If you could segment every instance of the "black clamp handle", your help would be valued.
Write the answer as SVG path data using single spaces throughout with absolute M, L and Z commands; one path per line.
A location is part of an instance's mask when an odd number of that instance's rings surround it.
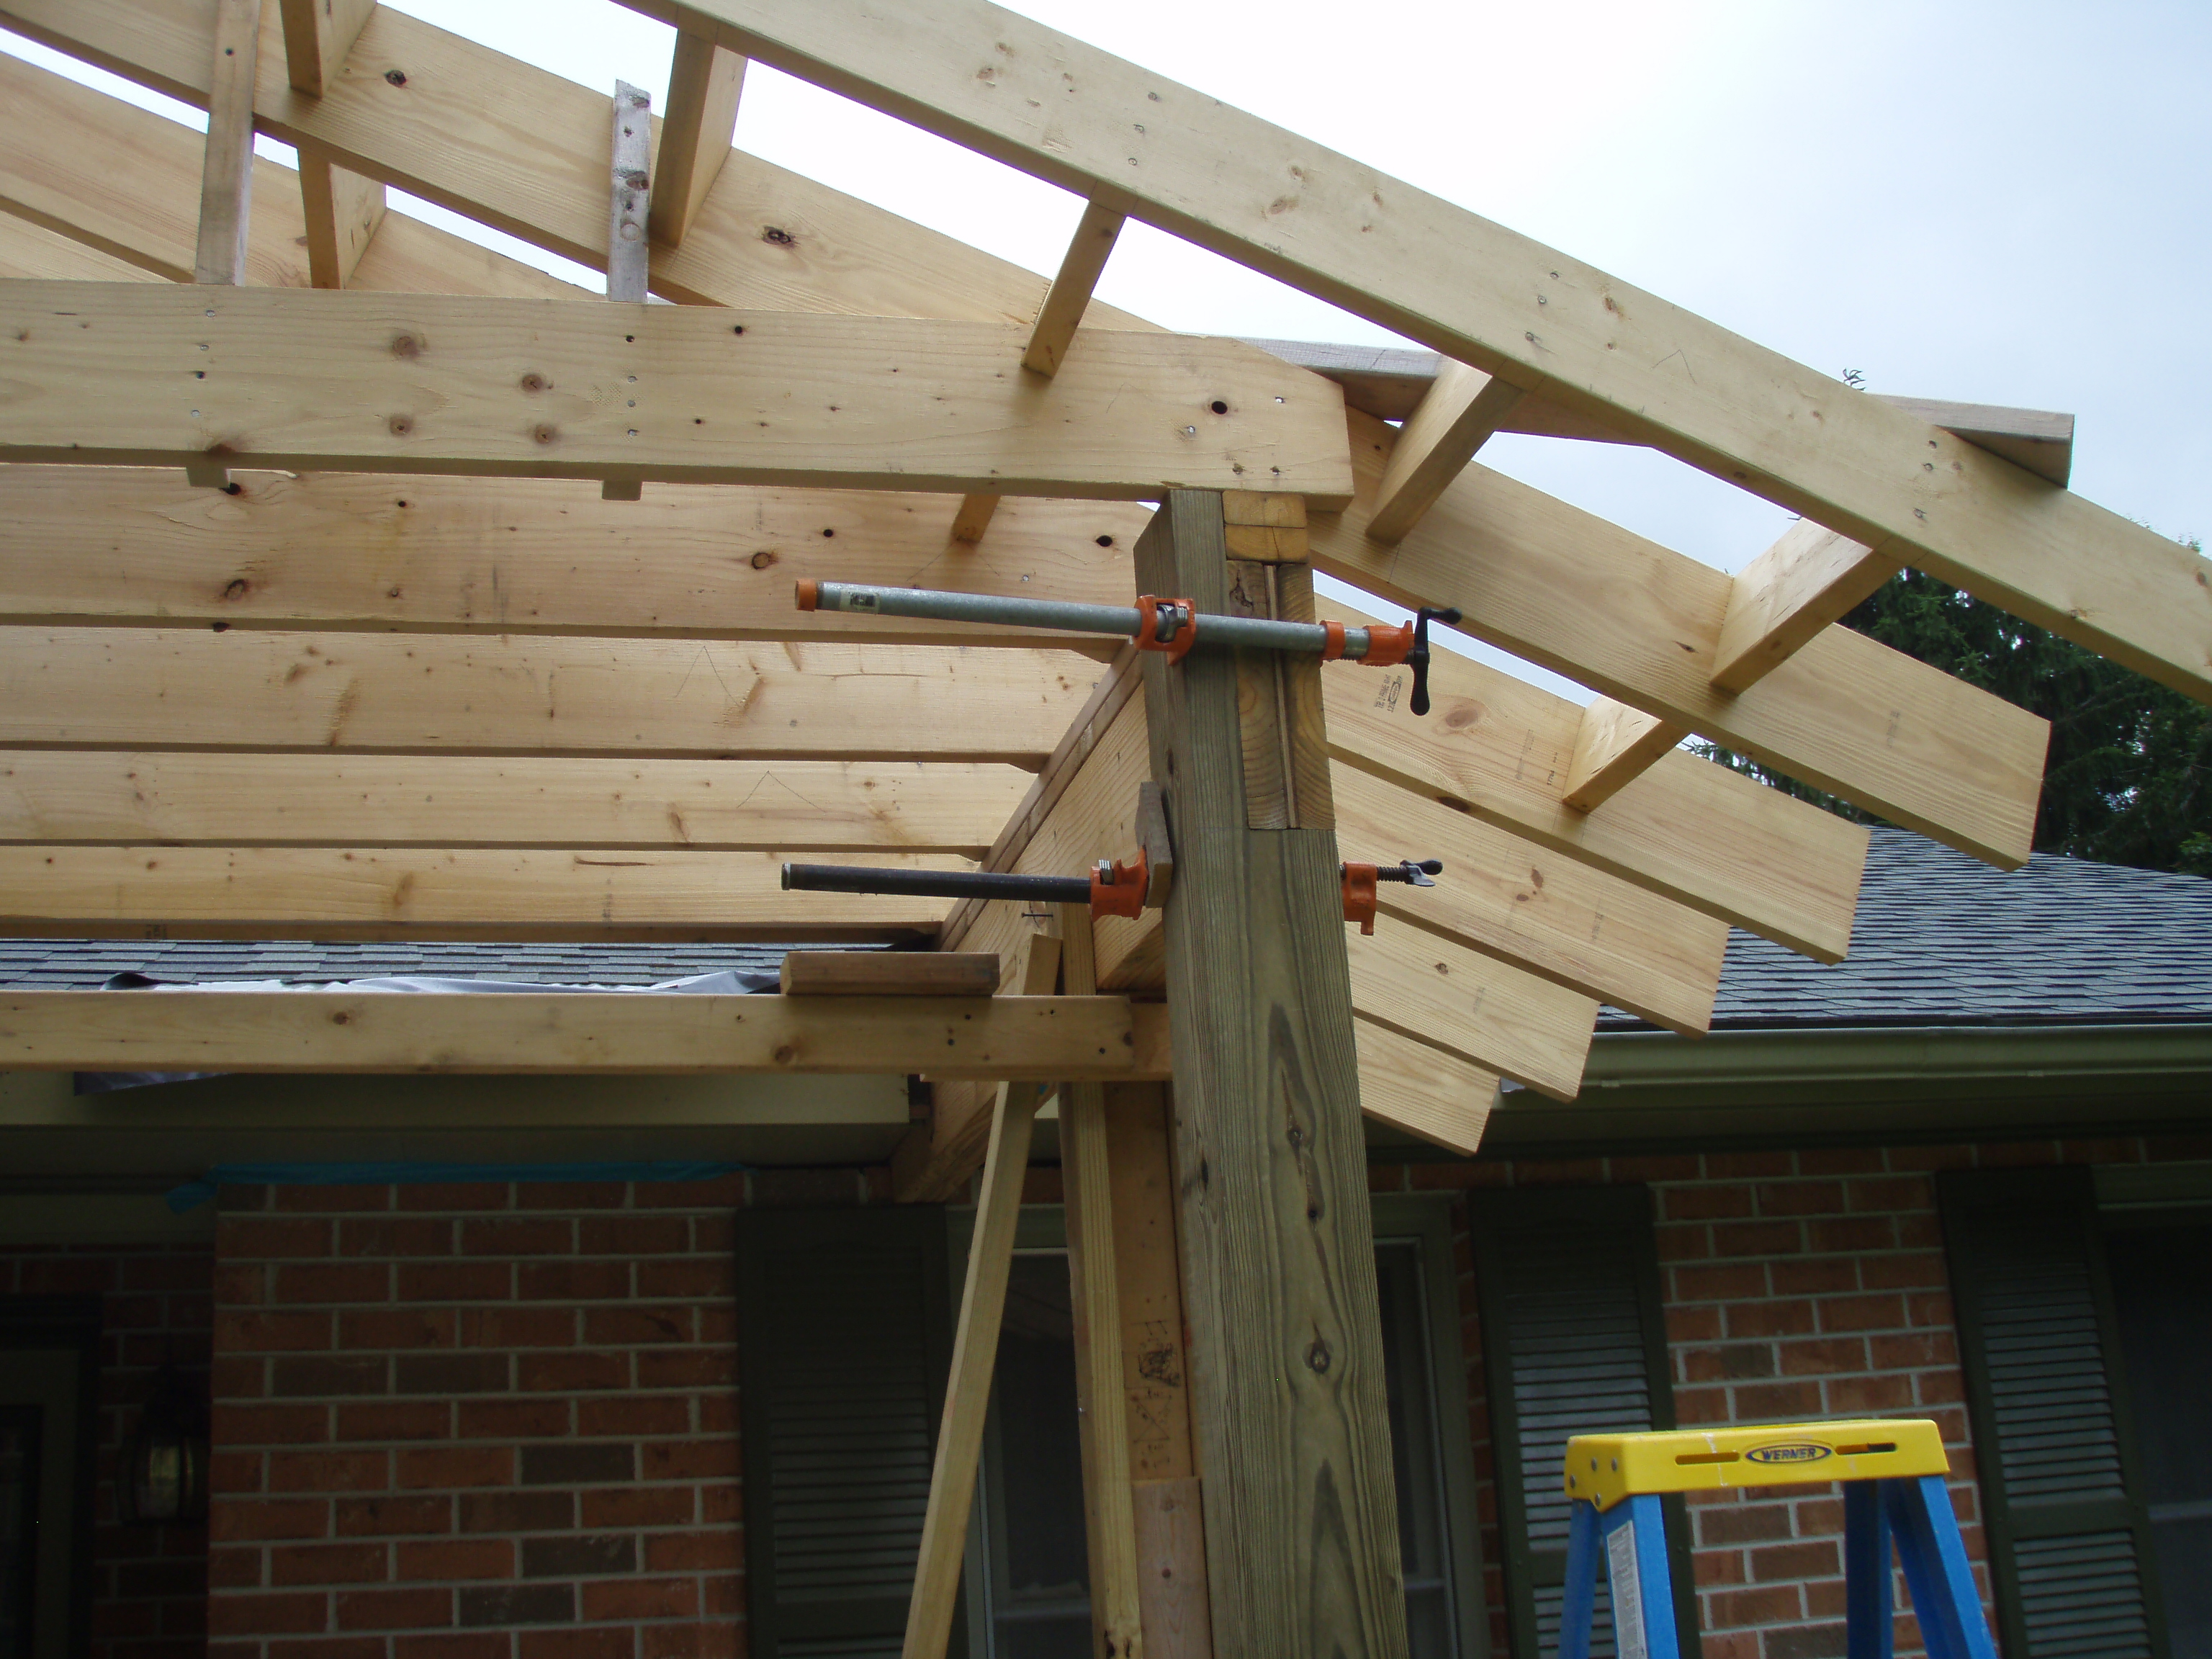
M 1436 884 L 1430 878 L 1441 872 L 1443 866 L 1441 860 L 1432 858 L 1419 860 L 1407 860 L 1395 866 L 1378 866 L 1376 873 L 1376 881 L 1399 883 L 1418 887 L 1432 887 Z
M 1431 655 L 1428 631 L 1431 619 L 1451 626 L 1462 621 L 1462 613 L 1457 608 L 1421 606 L 1416 612 L 1415 642 L 1405 659 L 1412 672 L 1413 689 L 1408 707 L 1414 716 L 1426 716 L 1431 708 L 1427 680 Z

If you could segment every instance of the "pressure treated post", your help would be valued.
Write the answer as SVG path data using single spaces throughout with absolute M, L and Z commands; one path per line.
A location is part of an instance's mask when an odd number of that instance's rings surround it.
M 1407 1642 L 1349 982 L 1342 932 L 1339 855 L 1324 799 L 1300 811 L 1296 781 L 1322 776 L 1318 705 L 1273 657 L 1242 664 L 1231 653 L 1195 652 L 1177 666 L 1150 653 L 1144 665 L 1154 776 L 1165 790 L 1178 866 L 1164 917 L 1185 1284 L 1215 1653 L 1285 1659 L 1401 1659 Z M 1139 591 L 1194 599 L 1202 611 L 1233 608 L 1222 495 L 1170 491 L 1135 552 Z M 1297 535 L 1238 537 L 1240 556 L 1273 540 L 1294 556 L 1304 545 Z M 1310 592 L 1304 567 L 1283 570 L 1285 594 Z M 1241 604 L 1255 603 L 1249 567 L 1238 567 Z M 1280 497 L 1242 497 L 1237 504 L 1300 505 Z M 1276 586 L 1263 571 L 1261 603 Z

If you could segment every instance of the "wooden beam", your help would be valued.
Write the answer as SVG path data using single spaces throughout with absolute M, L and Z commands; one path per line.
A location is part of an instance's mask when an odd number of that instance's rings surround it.
M 1093 199 L 1102 201 L 1466 362 L 1593 415 L 1680 459 L 1874 547 L 1893 544 L 1900 559 L 2199 698 L 2212 698 L 2212 577 L 2202 556 L 2059 489 L 1952 435 L 1607 275 L 1284 130 L 982 0 L 881 6 L 876 0 L 625 0 L 626 3 Z
M 234 285 L 243 283 L 252 203 L 255 72 L 264 0 L 216 0 L 216 27 L 194 274 L 196 284 Z
M 1351 489 L 1335 387 L 1234 343 L 1108 332 L 1048 383 L 1007 375 L 1014 331 L 989 325 L 665 307 L 567 306 L 470 297 L 240 290 L 220 296 L 114 284 L 16 283 L 0 290 L 0 323 L 18 396 L 0 415 L 0 459 L 105 465 L 177 465 L 215 456 L 226 466 L 835 486 L 1146 499 L 1167 478 L 1237 483 L 1255 473 L 1285 489 L 1340 501 Z M 321 398 L 333 380 L 348 385 L 349 416 L 325 415 Z M 149 380 L 174 392 L 149 398 Z
M 1681 743 L 1688 734 L 1686 729 L 1602 696 L 1594 700 L 1583 711 L 1562 799 L 1566 805 L 1584 812 L 1595 810 Z
M 16 533 L 0 540 L 0 623 L 220 623 L 229 628 L 364 628 L 508 635 L 537 634 L 1007 646 L 1109 657 L 1119 642 L 1041 629 L 911 621 L 795 608 L 794 578 L 958 587 L 962 591 L 1125 605 L 1131 591 L 1127 550 L 1150 514 L 1141 504 L 1018 498 L 1006 504 L 988 547 L 945 562 L 945 497 L 870 491 L 732 490 L 718 486 L 664 485 L 641 504 L 605 505 L 588 482 L 500 481 L 234 471 L 240 493 L 219 500 L 182 484 L 173 469 L 0 468 L 0 510 Z
M 782 997 L 597 993 L 399 994 L 371 992 L 195 990 L 181 993 L 0 991 L 0 1066 L 10 1070 L 440 1073 L 907 1073 L 924 1069 L 952 1076 L 1096 1077 L 1138 1081 L 1164 1076 L 1164 1018 L 1119 998 L 787 999 Z
M 1022 362 L 1024 368 L 1048 378 L 1056 374 L 1072 344 L 1125 221 L 1122 215 L 1092 201 L 1086 204 L 1058 272 L 1038 313 Z
M 200 938 L 751 940 L 901 940 L 933 931 L 945 908 L 943 900 L 861 895 L 801 895 L 781 890 L 779 856 L 759 854 L 520 851 L 355 848 L 81 847 L 33 843 L 0 847 L 0 925 L 20 937 L 197 937 Z M 960 861 L 935 856 L 870 855 L 904 867 L 958 868 Z
M 71 240 L 40 225 L 19 218 L 0 218 L 0 278 L 54 278 L 116 282 L 147 282 L 157 280 L 146 272 L 91 246 Z
M 730 155 L 746 66 L 745 58 L 719 48 L 703 37 L 678 33 L 674 50 L 665 112 L 658 125 L 649 225 L 653 242 L 665 251 L 680 246 Z
M 675 640 L 604 641 L 564 636 L 500 641 L 447 635 L 84 628 L 0 629 L 0 745 L 260 751 L 355 750 L 402 753 L 552 754 L 1040 763 L 1099 674 L 1089 660 L 905 646 L 766 646 Z
M 1433 386 L 1402 426 L 1380 485 L 1367 533 L 1375 540 L 1393 544 L 1402 538 L 1510 414 L 1522 395 L 1517 386 L 1461 363 L 1446 360 Z
M 1332 830 L 1248 829 L 1234 662 L 1223 653 L 1195 653 L 1172 669 L 1155 653 L 1144 665 L 1154 775 L 1163 782 L 1177 842 L 1178 874 L 1165 911 L 1186 1291 L 1206 1490 L 1206 1554 L 1215 1645 L 1226 1654 L 1402 1656 L 1406 1643 L 1348 975 L 1342 970 L 1339 858 Z M 1219 499 L 1202 492 L 1170 492 L 1137 550 L 1138 581 L 1146 591 L 1193 595 L 1202 610 L 1226 609 L 1226 550 Z
M 971 550 L 982 542 L 1003 498 L 996 493 L 970 493 L 962 497 L 954 515 L 949 538 L 957 550 Z
M 305 145 L 300 150 L 300 176 L 312 284 L 319 289 L 346 288 L 387 214 L 385 185 L 332 165 L 326 155 Z
M 1457 605 L 1468 633 L 2003 868 L 2022 863 L 2030 850 L 2048 723 L 1942 672 L 1845 629 L 1822 634 L 1749 691 L 1729 696 L 1710 684 L 1731 581 L 1727 575 L 1472 463 L 1401 544 L 1389 547 L 1363 533 L 1367 507 L 1395 439 L 1387 425 L 1356 413 L 1351 416 L 1361 501 L 1341 515 L 1316 514 L 1311 530 L 1316 567 L 1403 603 Z
M 1478 1152 L 1488 1116 L 1495 1103 L 1500 1078 L 1497 1072 L 1473 1064 L 1398 1030 L 1362 1018 L 1356 1024 L 1362 1109 L 1365 1116 L 1467 1158 Z
M 474 757 L 0 750 L 0 843 L 120 843 L 142 846 L 490 848 L 789 853 L 802 848 L 981 856 L 1029 787 L 1029 775 L 1010 766 L 889 763 L 621 760 L 580 757 L 490 761 Z
M 319 98 L 335 83 L 349 51 L 376 5 L 376 0 L 279 0 L 288 76 L 291 88 L 307 96 Z
M 1140 1658 L 1144 1652 L 1127 1407 L 1108 1110 L 1103 1083 L 1076 1081 L 1060 1091 L 1059 1133 L 1066 1218 L 1094 1653 Z M 1092 995 L 1097 990 L 1088 907 L 1062 905 L 1063 988 L 1069 995 Z
M 1711 684 L 1719 690 L 1738 694 L 1747 690 L 1882 586 L 1900 568 L 1897 561 L 1808 520 L 1800 520 L 1770 549 L 1735 576 L 1716 647 Z
M 999 963 L 995 955 L 933 951 L 791 951 L 783 957 L 779 978 L 783 995 L 875 995 L 991 996 L 998 989 Z
M 902 1650 L 903 1659 L 944 1659 L 958 1602 L 975 1478 L 985 1428 L 1036 1103 L 1034 1090 L 1002 1089 L 994 1109 L 938 1437 Z

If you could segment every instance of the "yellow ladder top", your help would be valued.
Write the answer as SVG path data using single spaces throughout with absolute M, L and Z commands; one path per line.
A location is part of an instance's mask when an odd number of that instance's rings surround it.
M 1948 1474 L 1948 1467 L 1939 1430 L 1930 1419 L 1845 1419 L 1841 1420 L 1675 1431 L 1575 1436 L 1567 1443 L 1564 1474 L 1566 1496 L 1591 1501 L 1601 1512 L 1632 1495 Z

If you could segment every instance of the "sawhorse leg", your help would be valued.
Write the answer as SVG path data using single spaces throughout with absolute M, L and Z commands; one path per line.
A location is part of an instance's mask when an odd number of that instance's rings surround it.
M 1588 1659 L 1594 1612 L 1596 1574 L 1601 1559 L 1607 1572 L 1618 1659 L 1680 1659 L 1662 1503 L 1656 1495 L 1637 1495 L 1602 1515 L 1585 1501 L 1572 1504 L 1559 1659 Z
M 1933 1474 L 1879 1481 L 1881 1500 L 1904 1571 L 1929 1659 L 1997 1659 L 1943 1478 Z M 1887 1575 L 1884 1558 L 1885 1601 Z
M 1891 1659 L 1893 1650 L 1892 1544 L 1887 1512 L 1878 1480 L 1856 1480 L 1844 1482 L 1847 1659 Z

